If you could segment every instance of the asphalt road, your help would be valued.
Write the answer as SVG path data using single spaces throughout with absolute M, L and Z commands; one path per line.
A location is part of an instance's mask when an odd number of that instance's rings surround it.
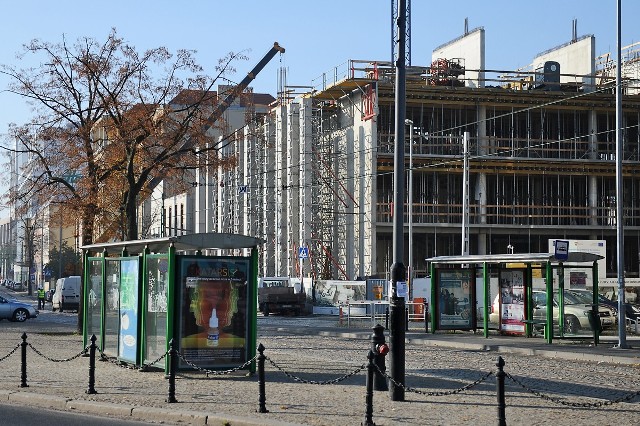
M 0 403 L 0 426 L 32 426 L 46 423 L 49 426 L 87 426 L 85 425 L 100 426 L 133 425 L 145 425 L 149 423 L 143 422 L 124 419 L 118 419 L 101 416 L 94 416 L 66 411 L 58 411 L 46 409 L 42 409 L 31 406 L 27 407 Z

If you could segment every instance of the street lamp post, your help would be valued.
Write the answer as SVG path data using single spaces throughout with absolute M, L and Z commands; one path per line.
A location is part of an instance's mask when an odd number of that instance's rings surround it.
M 33 292 L 31 278 L 31 271 L 33 267 L 34 247 L 34 236 L 33 234 L 35 227 L 31 222 L 31 218 L 27 218 L 24 225 L 25 231 L 25 242 L 27 266 L 27 287 L 28 295 L 32 296 Z
M 404 196 L 405 176 L 404 153 L 404 133 L 406 106 L 406 82 L 405 51 L 406 25 L 406 0 L 398 0 L 398 55 L 396 59 L 395 125 L 394 166 L 394 203 L 393 226 L 393 264 L 391 268 L 391 287 L 389 308 L 390 376 L 389 390 L 391 401 L 404 401 L 405 367 L 405 294 L 397 292 L 400 286 L 406 286 L 406 269 L 403 262 L 404 254 Z
M 405 122 L 409 127 L 409 170 L 408 193 L 408 212 L 409 210 L 408 219 L 409 232 L 408 241 L 408 247 L 409 251 L 408 256 L 408 272 L 409 294 L 409 300 L 413 300 L 413 280 L 414 276 L 413 257 L 413 219 L 412 221 L 413 213 L 413 180 L 412 178 L 413 172 L 412 153 L 414 124 L 412 120 L 406 118 Z
M 626 341 L 626 326 L 624 260 L 624 238 L 623 181 L 623 171 L 622 162 L 623 152 L 622 113 L 621 58 L 621 0 L 617 0 L 617 48 L 616 79 L 616 211 L 617 245 L 617 265 L 618 287 L 618 333 L 619 339 L 616 347 L 622 349 L 628 349 L 629 347 Z

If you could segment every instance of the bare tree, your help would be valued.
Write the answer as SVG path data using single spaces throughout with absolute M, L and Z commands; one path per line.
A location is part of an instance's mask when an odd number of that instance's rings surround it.
M 9 193 L 9 203 L 26 198 L 56 200 L 67 212 L 66 216 L 81 221 L 83 245 L 90 244 L 100 235 L 109 238 L 136 239 L 138 230 L 136 213 L 138 202 L 150 193 L 149 182 L 155 177 L 172 178 L 199 168 L 196 153 L 208 152 L 210 166 L 234 166 L 233 158 L 221 160 L 216 153 L 218 146 L 206 134 L 212 123 L 207 123 L 207 118 L 218 101 L 217 94 L 210 89 L 233 70 L 232 64 L 245 56 L 232 53 L 221 59 L 213 77 L 205 76 L 194 58 L 195 52 L 181 49 L 172 55 L 164 46 L 140 52 L 125 42 L 113 28 L 104 43 L 88 38 L 81 38 L 71 45 L 65 40 L 57 44 L 35 40 L 24 47 L 21 57 L 31 55 L 37 58 L 41 66 L 25 69 L 3 64 L 0 71 L 12 78 L 9 90 L 26 98 L 32 106 L 33 118 L 29 123 L 10 127 L 10 137 L 17 141 L 17 153 L 28 157 L 28 171 L 22 173 L 27 180 Z M 187 89 L 190 96 L 180 104 L 172 101 Z

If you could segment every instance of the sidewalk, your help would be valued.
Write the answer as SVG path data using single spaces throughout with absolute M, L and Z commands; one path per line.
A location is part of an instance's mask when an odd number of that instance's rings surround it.
M 28 388 L 20 388 L 20 350 L 0 363 L 4 378 L 0 383 L 0 403 L 23 404 L 170 424 L 309 425 L 360 424 L 364 418 L 365 400 L 364 371 L 338 383 L 319 386 L 313 382 L 330 381 L 350 374 L 365 363 L 372 332 L 371 327 L 348 328 L 340 325 L 337 317 L 260 317 L 258 321 L 258 341 L 266 346 L 265 354 L 279 366 L 302 381 L 287 376 L 267 362 L 266 406 L 270 413 L 256 413 L 258 402 L 257 377 L 239 373 L 214 377 L 191 371 L 180 373 L 176 381 L 176 404 L 166 403 L 168 382 L 161 372 L 144 373 L 103 362 L 96 364 L 96 394 L 87 394 L 88 358 L 82 357 L 69 362 L 55 362 L 28 351 Z M 633 349 L 616 349 L 617 338 L 603 337 L 598 347 L 582 341 L 555 340 L 550 346 L 541 338 L 492 335 L 488 338 L 470 332 L 424 333 L 423 324 L 413 322 L 406 336 L 407 385 L 448 395 L 430 396 L 407 393 L 405 401 L 391 401 L 387 392 L 375 391 L 373 420 L 378 425 L 470 424 L 496 424 L 495 378 L 491 378 L 466 392 L 457 394 L 454 390 L 475 381 L 485 372 L 494 371 L 496 358 L 503 355 L 507 364 L 504 370 L 548 389 L 554 397 L 595 401 L 621 398 L 627 391 L 640 391 L 640 337 L 628 335 L 627 342 Z M 610 424 L 612 417 L 619 424 L 640 424 L 639 396 L 627 402 L 596 409 L 556 405 L 510 386 L 507 390 L 507 424 Z M 24 324 L 0 322 L 0 359 L 20 343 L 20 329 L 30 326 L 28 342 L 48 357 L 60 360 L 72 357 L 82 349 L 82 340 L 71 327 L 54 329 L 45 321 L 56 313 L 47 313 Z

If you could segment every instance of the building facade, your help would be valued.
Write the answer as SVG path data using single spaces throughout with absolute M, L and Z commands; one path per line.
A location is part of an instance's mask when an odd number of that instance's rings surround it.
M 228 153 L 240 157 L 238 179 L 245 192 L 238 190 L 236 198 L 218 199 L 226 216 L 218 218 L 219 229 L 262 237 L 266 241 L 261 258 L 261 274 L 350 280 L 368 277 L 388 277 L 393 261 L 393 214 L 402 209 L 405 219 L 405 254 L 412 252 L 414 259 L 403 259 L 419 276 L 429 271 L 424 258 L 463 253 L 462 224 L 466 217 L 469 252 L 475 254 L 518 252 L 548 252 L 549 239 L 606 240 L 607 275 L 616 276 L 616 241 L 616 122 L 615 81 L 611 81 L 611 67 L 595 56 L 595 37 L 585 36 L 537 55 L 528 71 L 488 72 L 484 63 L 484 31 L 480 27 L 434 50 L 431 65 L 409 67 L 406 85 L 406 117 L 412 125 L 404 134 L 405 167 L 413 182 L 403 206 L 394 206 L 395 92 L 395 71 L 391 63 L 371 61 L 350 61 L 344 73 L 336 69 L 334 81 L 291 99 L 281 98 L 265 118 L 261 131 L 235 140 Z M 622 111 L 624 233 L 626 276 L 638 278 L 640 238 L 640 132 L 640 99 L 637 95 L 636 55 L 629 54 L 624 63 Z M 300 247 L 308 247 L 309 256 L 301 260 Z M 412 229 L 412 251 L 408 246 L 409 222 Z M 462 140 L 468 133 L 467 152 Z M 232 224 L 221 220 L 233 217 Z

